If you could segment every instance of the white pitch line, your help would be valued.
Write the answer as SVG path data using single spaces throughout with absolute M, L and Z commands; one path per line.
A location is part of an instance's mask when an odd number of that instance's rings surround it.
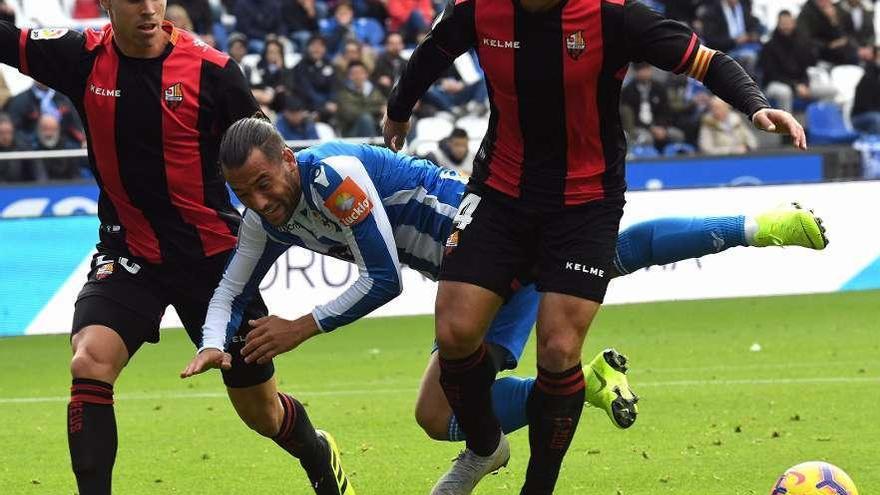
M 635 389 L 689 386 L 713 386 L 819 384 L 832 383 L 841 384 L 880 383 L 880 377 L 816 377 L 812 378 L 766 379 L 712 380 L 692 380 L 641 382 L 633 384 Z M 417 388 L 395 388 L 375 389 L 365 388 L 353 390 L 294 391 L 295 395 L 305 397 L 367 395 L 383 394 L 387 395 L 404 394 L 413 394 L 417 392 Z M 195 392 L 191 393 L 144 394 L 120 394 L 115 397 L 117 401 L 140 400 L 199 399 L 202 398 L 226 398 L 226 392 Z M 46 396 L 42 397 L 0 397 L 0 404 L 18 404 L 56 402 L 67 402 L 70 398 L 66 396 Z

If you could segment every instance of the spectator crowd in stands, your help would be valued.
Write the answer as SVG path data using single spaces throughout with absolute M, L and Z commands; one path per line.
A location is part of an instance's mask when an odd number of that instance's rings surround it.
M 168 0 L 167 18 L 181 28 L 195 32 L 205 43 L 227 52 L 238 63 L 256 99 L 286 139 L 299 140 L 338 137 L 377 137 L 388 96 L 414 46 L 427 34 L 433 18 L 445 8 L 445 0 Z M 798 7 L 757 16 L 751 0 L 641 0 L 668 16 L 693 27 L 707 46 L 729 53 L 757 79 L 773 104 L 803 117 L 812 103 L 825 102 L 836 105 L 858 131 L 880 134 L 880 72 L 875 46 L 873 0 L 808 0 L 784 3 Z M 699 83 L 640 64 L 629 70 L 621 96 L 623 125 L 636 156 L 703 152 L 709 154 L 740 153 L 772 143 L 764 136 L 760 141 L 745 117 L 711 96 Z M 463 55 L 428 91 L 416 109 L 414 119 L 446 120 L 449 126 L 426 147 L 413 147 L 442 165 L 468 172 L 475 149 L 488 120 L 488 90 L 474 53 Z M 38 84 L 11 98 L 0 83 L 0 151 L 81 148 L 84 144 L 82 125 L 68 98 Z M 57 4 L 74 26 L 95 26 L 105 22 L 99 0 L 0 0 L 0 17 L 9 20 L 28 15 L 23 24 L 39 25 L 28 12 L 28 4 Z M 0 162 L 0 181 L 44 180 L 79 177 L 82 160 L 56 162 Z M 859 78 L 844 95 L 832 79 L 833 67 L 856 66 Z M 420 137 L 415 124 L 410 138 L 418 144 Z

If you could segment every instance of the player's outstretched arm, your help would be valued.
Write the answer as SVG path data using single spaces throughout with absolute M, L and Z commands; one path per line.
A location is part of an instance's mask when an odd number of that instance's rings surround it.
M 231 355 L 218 349 L 212 348 L 207 348 L 199 352 L 184 369 L 180 374 L 180 378 L 187 378 L 204 372 L 209 370 L 219 368 L 225 370 L 231 369 Z
M 254 328 L 248 333 L 246 344 L 241 351 L 245 362 L 263 364 L 268 362 L 276 356 L 294 349 L 310 338 L 320 333 L 320 328 L 311 313 L 292 321 L 272 315 L 247 322 Z
M 644 60 L 661 69 L 679 74 L 685 74 L 702 83 L 717 96 L 750 118 L 759 130 L 792 135 L 794 146 L 800 149 L 806 149 L 806 140 L 803 128 L 788 112 L 772 108 L 757 84 L 739 64 L 726 54 L 702 45 L 697 34 L 684 24 L 665 18 L 642 3 L 634 0 L 625 0 L 622 10 L 629 58 L 634 61 Z

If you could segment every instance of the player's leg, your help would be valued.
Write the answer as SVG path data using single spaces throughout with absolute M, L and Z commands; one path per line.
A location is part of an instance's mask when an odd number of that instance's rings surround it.
M 487 289 L 466 283 L 441 281 L 438 290 L 436 304 L 436 336 L 440 369 L 439 382 L 450 405 L 467 437 L 468 448 L 480 456 L 489 456 L 497 449 L 501 433 L 500 426 L 492 411 L 491 386 L 495 379 L 496 369 L 482 337 L 501 303 L 501 297 Z
M 123 367 L 145 341 L 158 342 L 158 324 L 165 305 L 150 291 L 149 273 L 139 273 L 138 265 L 126 264 L 126 270 L 116 258 L 98 255 L 94 258 L 89 277 L 77 300 L 73 319 L 71 344 L 73 356 L 70 367 L 72 379 L 71 396 L 67 411 L 68 441 L 72 467 L 80 494 L 111 494 L 112 471 L 115 461 L 118 440 L 114 409 L 113 386 Z
M 539 297 L 534 285 L 528 285 L 517 290 L 498 312 L 486 335 L 485 340 L 498 370 L 512 369 L 516 368 L 537 317 Z M 635 405 L 637 398 L 630 389 L 626 377 L 626 358 L 613 349 L 607 349 L 596 356 L 590 363 L 586 399 L 589 404 L 605 411 L 618 428 L 628 428 L 635 422 L 637 410 Z M 435 440 L 462 441 L 466 438 L 439 385 L 439 362 L 433 354 L 423 376 L 416 407 L 416 420 L 426 433 Z M 527 425 L 527 402 L 535 382 L 535 377 L 508 376 L 495 380 L 492 386 L 492 406 L 504 434 L 513 432 Z
M 339 451 L 332 436 L 326 432 L 315 429 L 302 403 L 290 395 L 278 391 L 274 377 L 262 383 L 243 387 L 227 387 L 229 398 L 242 421 L 257 433 L 271 439 L 281 448 L 297 459 L 304 470 L 317 494 L 322 495 L 354 495 L 354 490 L 341 466 Z M 232 365 L 244 364 L 243 361 Z
M 320 495 L 353 495 L 354 491 L 342 469 L 335 441 L 329 434 L 315 429 L 303 405 L 295 398 L 278 390 L 274 377 L 274 366 L 271 362 L 266 364 L 245 363 L 241 354 L 250 327 L 247 322 L 267 315 L 267 309 L 259 294 L 255 294 L 244 311 L 241 324 L 229 345 L 228 351 L 232 357 L 232 369 L 221 371 L 229 398 L 242 421 L 255 432 L 274 441 L 277 445 L 299 461 L 306 473 L 316 493 Z M 225 266 L 225 255 L 218 255 L 206 261 L 203 266 L 189 268 L 193 271 L 189 278 L 194 281 L 190 286 L 169 288 L 174 294 L 174 305 L 188 333 L 196 346 L 200 346 L 201 328 L 205 318 L 208 303 Z
M 622 199 L 606 199 L 546 216 L 541 233 L 541 243 L 538 267 L 538 288 L 543 294 L 539 308 L 537 327 L 537 380 L 528 401 L 530 460 L 521 494 L 552 494 L 561 464 L 577 428 L 584 403 L 586 386 L 581 360 L 581 350 L 588 329 L 604 298 L 609 278 L 607 272 L 611 264 L 623 203 Z
M 124 344 L 115 330 L 102 325 L 89 325 L 77 330 L 72 339 L 71 344 L 73 355 L 70 368 L 72 378 L 70 399 L 67 410 L 68 442 L 71 464 L 76 479 L 79 492 L 85 494 L 110 494 L 112 484 L 112 472 L 115 461 L 118 440 L 113 403 L 113 384 L 127 361 L 128 355 Z
M 436 352 L 432 354 L 422 378 L 416 405 L 416 421 L 429 437 L 435 440 L 456 442 L 464 441 L 466 437 L 450 407 L 439 382 L 440 368 Z M 507 376 L 495 380 L 492 386 L 491 393 L 493 410 L 499 422 L 502 432 L 506 434 L 517 430 L 527 425 L 526 404 L 534 381 L 532 377 Z
M 530 234 L 529 212 L 511 211 L 511 207 L 493 198 L 469 194 L 462 200 L 455 222 L 456 229 L 449 239 L 441 271 L 435 311 L 436 341 L 438 346 L 441 387 L 466 437 L 467 448 L 435 486 L 432 493 L 469 493 L 482 477 L 505 464 L 509 457 L 509 446 L 492 409 L 491 387 L 494 381 L 496 370 L 483 338 L 504 298 L 509 294 L 514 277 L 532 264 L 528 260 L 535 239 Z
M 539 297 L 534 285 L 527 285 L 515 291 L 501 307 L 495 316 L 484 338 L 489 354 L 493 361 L 496 372 L 516 367 L 536 320 Z M 423 378 L 416 413 L 417 421 L 433 439 L 456 441 L 466 440 L 466 436 L 457 419 L 445 403 L 445 397 L 436 397 L 439 388 L 439 362 L 433 356 Z M 532 378 L 504 377 L 492 383 L 491 396 L 493 410 L 504 433 L 515 431 L 526 424 L 525 404 Z
M 789 206 L 772 209 L 756 216 L 682 217 L 659 218 L 635 224 L 621 231 L 618 237 L 614 266 L 615 276 L 625 275 L 648 266 L 666 264 L 717 253 L 738 246 L 798 246 L 823 250 L 827 243 L 821 219 L 810 210 L 802 209 L 796 202 Z

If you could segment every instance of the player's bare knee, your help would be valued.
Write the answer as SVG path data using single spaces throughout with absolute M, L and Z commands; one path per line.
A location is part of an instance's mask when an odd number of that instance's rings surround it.
M 70 369 L 72 378 L 87 378 L 100 380 L 108 382 L 113 382 L 118 373 L 111 359 L 103 358 L 86 346 L 78 348 L 71 360 Z
M 464 357 L 470 354 L 479 346 L 482 336 L 479 330 L 474 328 L 463 318 L 459 316 L 437 319 L 437 331 L 436 336 L 438 348 L 441 350 L 441 354 L 445 356 Z
M 572 366 L 580 361 L 581 349 L 581 340 L 577 334 L 572 332 L 561 332 L 538 338 L 538 357 L 539 363 L 542 367 L 557 371 L 561 371 Z

